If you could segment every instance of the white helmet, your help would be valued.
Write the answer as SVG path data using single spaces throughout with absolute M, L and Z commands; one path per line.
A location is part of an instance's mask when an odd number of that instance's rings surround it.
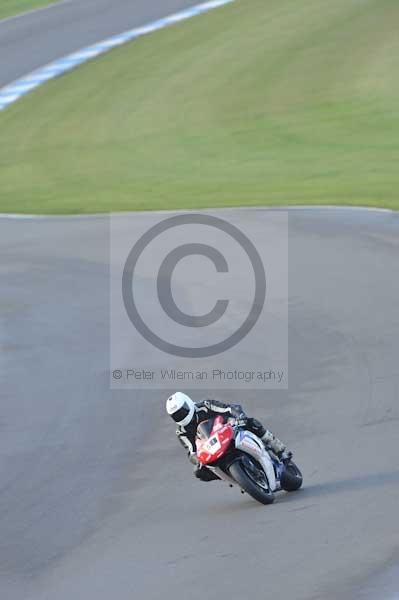
M 195 404 L 191 398 L 185 394 L 180 392 L 176 392 L 171 396 L 168 399 L 166 403 L 166 408 L 167 412 L 174 420 L 178 425 L 183 426 L 187 426 L 192 420 L 194 416 L 195 412 Z

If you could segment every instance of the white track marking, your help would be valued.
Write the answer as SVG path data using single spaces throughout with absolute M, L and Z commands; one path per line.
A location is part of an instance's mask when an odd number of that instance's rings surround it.
M 50 80 L 66 73 L 84 63 L 96 57 L 109 51 L 114 47 L 128 42 L 147 34 L 173 25 L 178 22 L 183 21 L 230 3 L 235 0 L 211 0 L 202 4 L 196 5 L 148 24 L 111 37 L 56 60 L 24 76 L 0 89 L 0 111 L 5 109 L 31 91 Z M 42 10 L 60 5 L 56 4 L 36 10 Z
M 73 214 L 75 215 L 42 214 L 0 213 L 0 219 L 17 220 L 25 220 L 46 219 L 50 220 L 59 219 L 79 219 L 108 218 L 111 214 L 122 218 L 134 214 L 157 214 L 162 215 L 167 214 L 188 213 L 193 212 L 197 213 L 223 211 L 252 211 L 256 210 L 261 211 L 271 211 L 275 210 L 284 211 L 310 211 L 314 210 L 341 211 L 368 212 L 380 214 L 399 215 L 399 212 L 391 209 L 373 207 L 330 205 L 314 205 L 262 206 L 256 206 L 242 207 L 237 206 L 218 208 L 187 209 L 144 211 L 126 211 L 114 213 Z

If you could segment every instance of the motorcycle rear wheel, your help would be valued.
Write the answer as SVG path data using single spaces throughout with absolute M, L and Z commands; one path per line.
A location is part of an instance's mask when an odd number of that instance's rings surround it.
M 265 505 L 272 504 L 274 501 L 274 494 L 270 489 L 266 489 L 257 484 L 246 470 L 244 465 L 240 459 L 230 465 L 229 470 L 231 476 L 240 486 L 243 490 L 249 494 L 252 498 Z
M 303 480 L 301 472 L 297 466 L 294 462 L 290 461 L 286 466 L 280 480 L 280 483 L 283 490 L 290 492 L 298 490 L 302 485 Z

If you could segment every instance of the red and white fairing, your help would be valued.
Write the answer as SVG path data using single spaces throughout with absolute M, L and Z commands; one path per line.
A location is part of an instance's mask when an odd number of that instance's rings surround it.
M 196 439 L 197 454 L 197 458 L 202 465 L 212 467 L 212 463 L 216 462 L 220 458 L 225 454 L 234 439 L 235 448 L 251 456 L 257 460 L 264 469 L 271 490 L 275 491 L 277 486 L 275 473 L 272 461 L 261 440 L 254 434 L 246 430 L 235 430 L 229 422 L 225 423 L 223 417 L 218 416 L 213 421 L 211 430 L 205 431 L 206 428 L 210 426 L 211 421 L 204 422 L 199 426 L 199 430 L 200 437 Z M 204 428 L 204 435 L 201 437 L 201 427 Z M 219 469 L 216 470 L 220 474 Z
M 225 423 L 223 417 L 217 416 L 214 421 L 212 430 L 209 439 L 196 439 L 197 454 L 197 458 L 202 465 L 209 465 L 217 460 L 225 453 L 231 442 L 234 436 L 234 430 L 230 423 Z

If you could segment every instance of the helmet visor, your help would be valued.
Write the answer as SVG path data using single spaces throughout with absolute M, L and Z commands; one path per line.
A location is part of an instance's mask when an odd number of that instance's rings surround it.
M 185 402 L 181 408 L 180 408 L 175 412 L 171 415 L 175 422 L 179 423 L 183 421 L 188 415 L 190 413 L 190 409 L 189 405 Z

